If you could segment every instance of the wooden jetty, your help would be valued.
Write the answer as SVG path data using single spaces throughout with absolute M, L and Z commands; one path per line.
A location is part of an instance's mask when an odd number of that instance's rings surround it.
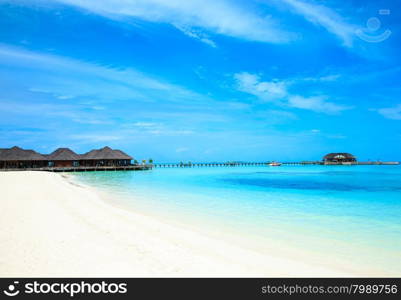
M 266 161 L 268 162 L 225 162 L 227 163 L 221 162 L 199 163 L 159 163 L 154 164 L 152 165 L 156 168 L 188 168 L 211 167 L 227 167 L 250 166 L 267 166 L 273 162 L 269 161 Z M 302 165 L 311 164 L 318 165 L 322 164 L 322 162 L 283 162 L 282 165 Z
M 227 167 L 250 166 L 268 166 L 273 162 L 268 161 L 266 162 L 228 162 L 224 163 L 222 162 L 200 163 L 158 163 L 151 165 L 155 168 L 188 168 L 211 167 Z M 347 162 L 327 163 L 320 161 L 302 161 L 300 162 L 281 162 L 282 165 L 399 165 L 399 162 L 383 162 L 379 161 L 359 162 Z
M 157 163 L 152 165 L 156 168 L 186 168 L 207 167 L 227 167 L 232 166 L 230 167 L 239 166 L 261 166 L 266 165 L 270 162 L 229 162 L 225 163 L 221 162 L 212 162 L 208 163 Z

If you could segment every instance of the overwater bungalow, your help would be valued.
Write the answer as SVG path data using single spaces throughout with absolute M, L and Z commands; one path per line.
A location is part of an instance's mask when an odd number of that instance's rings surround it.
M 324 164 L 339 164 L 348 163 L 348 164 L 352 163 L 356 163 L 357 161 L 355 156 L 349 153 L 329 153 L 323 157 L 323 160 Z
M 81 155 L 81 160 L 80 162 L 82 166 L 126 166 L 130 165 L 131 161 L 133 158 L 120 150 L 114 150 L 107 146 L 100 149 L 90 151 L 85 154 Z
M 51 167 L 76 167 L 80 166 L 80 164 L 81 156 L 75 153 L 75 152 L 68 148 L 59 148 L 56 150 L 49 155 L 45 155 L 48 161 L 48 166 Z
M 15 146 L 11 148 L 0 148 L 0 169 L 16 169 L 61 168 L 72 168 L 87 167 L 91 168 L 102 167 L 124 167 L 132 166 L 131 163 L 132 157 L 120 150 L 114 150 L 108 147 L 93 150 L 81 155 L 76 153 L 68 148 L 60 148 L 49 154 L 41 154 L 31 150 L 26 150 Z
M 0 169 L 6 169 L 35 168 L 39 168 L 47 166 L 47 159 L 42 155 L 38 153 L 33 150 L 27 150 L 14 146 L 15 147 L 4 149 L 0 149 Z

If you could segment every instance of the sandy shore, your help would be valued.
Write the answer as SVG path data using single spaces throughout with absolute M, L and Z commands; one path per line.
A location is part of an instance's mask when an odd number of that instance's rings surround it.
M 97 192 L 90 188 L 72 184 L 59 174 L 42 172 L 0 172 L 0 188 L 1 192 L 0 207 L 0 277 L 65 277 L 69 276 L 82 277 L 88 276 L 99 277 L 154 277 L 197 276 L 218 277 L 269 276 L 273 277 L 286 276 L 353 276 L 332 268 L 320 267 L 309 263 L 266 255 L 215 239 L 179 226 L 165 223 L 161 220 L 117 208 L 102 200 Z

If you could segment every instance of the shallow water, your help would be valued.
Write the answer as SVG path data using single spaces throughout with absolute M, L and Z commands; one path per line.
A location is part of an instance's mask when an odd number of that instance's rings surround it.
M 283 166 L 279 167 L 234 167 L 170 168 L 139 172 L 126 171 L 74 173 L 75 178 L 80 181 L 113 192 L 122 204 L 149 215 L 155 215 L 190 226 L 201 231 L 206 231 L 220 237 L 228 237 L 235 241 L 262 251 L 269 251 L 301 259 L 305 256 L 313 257 L 317 264 L 337 264 L 340 268 L 361 274 L 382 274 L 401 276 L 401 166 Z

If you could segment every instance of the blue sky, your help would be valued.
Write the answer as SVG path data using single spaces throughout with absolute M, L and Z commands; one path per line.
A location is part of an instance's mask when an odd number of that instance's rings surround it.
M 401 160 L 401 114 L 400 1 L 394 1 L 240 0 L 106 0 L 0 1 L 0 147 L 20 146 L 48 153 L 58 147 L 69 147 L 80 153 L 106 145 L 119 148 L 139 159 L 151 157 L 157 161 L 296 160 L 319 159 L 328 152 L 350 152 L 362 159 Z

